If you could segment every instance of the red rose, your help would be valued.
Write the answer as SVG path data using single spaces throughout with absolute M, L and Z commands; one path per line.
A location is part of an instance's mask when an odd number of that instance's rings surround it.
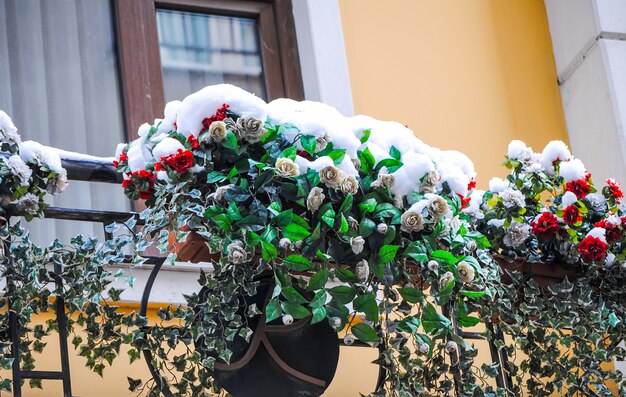
M 606 255 L 608 248 L 608 244 L 600 239 L 600 238 L 592 236 L 587 236 L 578 244 L 578 249 L 584 262 L 588 262 L 599 261 L 604 259 Z
M 571 192 L 575 194 L 578 199 L 582 199 L 588 194 L 590 193 L 591 189 L 588 181 L 584 179 L 581 179 L 576 181 L 571 181 L 566 184 L 566 190 Z
M 563 210 L 563 219 L 566 225 L 573 225 L 582 220 L 583 218 L 580 214 L 580 212 L 578 208 L 574 205 L 570 205 Z
M 223 104 L 221 108 L 217 109 L 216 113 L 213 115 L 204 119 L 202 122 L 203 126 L 203 130 L 202 131 L 208 130 L 211 124 L 215 121 L 223 121 L 227 116 L 227 110 L 230 106 L 227 104 Z
M 549 212 L 543 212 L 539 218 L 531 223 L 532 229 L 533 234 L 540 240 L 548 240 L 552 238 L 559 230 L 558 220 L 556 216 Z
M 477 184 L 475 179 L 473 177 L 468 184 L 468 188 L 467 186 L 468 191 L 470 191 L 475 188 L 476 188 Z
M 190 144 L 192 149 L 198 149 L 200 146 L 200 144 L 197 138 L 196 139 L 193 135 L 189 135 L 191 136 L 188 136 L 187 140 Z
M 117 160 L 113 160 L 112 162 L 114 167 L 117 168 L 119 167 L 119 162 Z
M 131 180 L 127 179 L 124 179 L 122 182 L 121 186 L 124 188 L 128 187 L 131 183 Z
M 469 206 L 471 201 L 471 197 L 466 197 L 462 195 L 457 193 L 461 201 L 461 209 L 463 209 Z
M 622 239 L 623 233 L 619 226 L 605 220 L 600 221 L 595 223 L 594 227 L 600 227 L 606 230 L 605 234 L 607 242 L 610 244 L 612 244 Z
M 155 191 L 155 189 L 154 188 L 150 188 L 149 190 L 139 192 L 139 198 L 142 199 L 146 200 L 150 198 Z
M 119 157 L 119 161 L 122 162 L 128 161 L 128 157 L 126 152 L 122 152 Z
M 624 195 L 620 183 L 615 180 L 610 178 L 606 180 L 608 187 L 611 194 L 616 200 L 618 200 L 624 197 Z
M 181 174 L 187 172 L 189 168 L 193 167 L 194 157 L 192 151 L 186 150 L 178 149 L 177 153 L 175 154 L 160 158 L 162 159 L 160 160 L 172 169 Z

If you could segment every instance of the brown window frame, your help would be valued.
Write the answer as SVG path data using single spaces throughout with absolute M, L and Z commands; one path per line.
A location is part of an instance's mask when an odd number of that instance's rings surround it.
M 304 99 L 304 93 L 291 0 L 113 0 L 120 71 L 121 88 L 124 107 L 125 126 L 129 139 L 137 138 L 136 132 L 139 125 L 162 115 L 164 104 L 164 92 L 157 31 L 156 10 L 161 9 L 207 13 L 219 15 L 253 18 L 258 23 L 265 83 L 269 100 L 286 97 L 298 100 Z

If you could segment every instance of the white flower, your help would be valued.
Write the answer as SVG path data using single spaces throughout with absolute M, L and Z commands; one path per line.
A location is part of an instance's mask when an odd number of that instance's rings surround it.
M 348 175 L 348 176 L 344 178 L 341 182 L 340 186 L 343 193 L 345 194 L 354 195 L 358 193 L 359 185 L 359 184 L 356 178 L 352 175 Z
M 448 271 L 442 275 L 439 281 L 440 288 L 444 288 L 454 281 L 454 275 L 453 273 Z
M 28 186 L 30 179 L 32 175 L 32 171 L 19 155 L 12 155 L 7 159 L 7 164 L 11 170 L 11 173 L 19 178 L 21 186 Z
M 369 266 L 367 261 L 366 260 L 362 260 L 357 263 L 357 264 L 355 268 L 355 274 L 357 278 L 358 281 L 362 283 L 367 281 L 369 277 Z
M 401 229 L 406 232 L 418 232 L 422 230 L 424 226 L 424 221 L 423 216 L 419 212 L 412 210 L 408 210 L 402 214 L 401 219 Z
M 457 233 L 459 229 L 461 226 L 461 221 L 459 217 L 457 216 L 453 216 L 455 217 L 445 219 L 444 222 L 445 229 L 443 235 L 446 236 L 450 234 L 452 232 Z
M 606 229 L 599 227 L 595 227 L 589 231 L 586 236 L 589 237 L 595 237 L 601 240 L 606 243 Z
M 36 215 L 39 210 L 39 197 L 31 193 L 28 193 L 14 203 L 20 212 L 24 212 L 31 215 Z
M 300 175 L 299 165 L 295 163 L 289 158 L 285 157 L 281 157 L 276 160 L 276 171 L 279 176 L 286 177 L 294 177 Z
M 503 239 L 503 243 L 507 246 L 513 248 L 517 248 L 523 244 L 527 240 L 530 235 L 531 229 L 529 225 L 515 221 L 512 221 L 508 228 L 505 229 L 505 234 Z
M 468 251 L 473 252 L 478 248 L 478 245 L 476 241 L 474 240 L 468 240 L 465 245 L 465 247 Z
M 428 211 L 433 218 L 437 222 L 444 217 L 449 210 L 449 208 L 446 200 L 440 196 L 436 195 L 432 195 L 434 196 L 429 199 L 428 207 Z
M 319 171 L 320 181 L 330 188 L 336 189 L 342 181 L 342 173 L 339 169 L 334 166 L 326 166 Z
M 307 208 L 311 211 L 317 211 L 322 204 L 325 198 L 323 191 L 320 187 L 313 187 L 309 193 L 307 197 Z
M 606 198 L 601 194 L 603 193 L 591 193 L 586 196 L 586 198 L 589 202 L 593 210 L 597 212 L 604 212 L 606 209 L 607 203 Z
M 493 192 L 494 193 L 499 193 L 509 188 L 510 185 L 508 181 L 502 179 L 497 177 L 494 177 L 490 179 L 489 184 L 489 191 Z
M 427 354 L 430 352 L 430 348 L 428 344 L 424 343 L 421 343 L 418 350 L 420 354 L 426 355 Z
M 388 225 L 385 223 L 379 223 L 377 226 L 377 231 L 380 235 L 381 234 L 385 235 L 388 229 Z
M 333 317 L 329 319 L 329 323 L 330 325 L 333 329 L 337 329 L 341 326 L 342 322 L 340 318 L 336 317 Z
M 499 194 L 503 201 L 504 206 L 507 208 L 513 208 L 517 207 L 522 208 L 525 204 L 525 198 L 523 194 L 518 190 L 510 188 L 506 189 Z
M 450 354 L 456 353 L 457 351 L 458 346 L 456 342 L 452 341 L 448 341 L 445 346 L 445 350 Z
M 227 253 L 228 261 L 234 264 L 240 264 L 246 262 L 248 255 L 246 251 L 242 242 L 238 240 L 231 242 L 227 247 Z
M 0 141 L 5 142 L 11 144 L 17 144 L 21 143 L 21 138 L 17 131 L 18 131 L 11 119 L 4 111 L 0 110 Z
M 578 159 L 572 159 L 570 160 L 561 162 L 559 168 L 559 174 L 564 178 L 565 182 L 577 181 L 585 178 L 587 171 L 583 163 Z
M 206 132 L 202 137 L 202 141 L 205 143 L 210 143 L 211 139 L 212 140 L 218 143 L 222 141 L 226 138 L 227 134 L 227 129 L 225 121 L 215 121 L 210 124 L 207 134 Z
M 439 267 L 439 263 L 435 260 L 430 260 L 427 265 L 427 266 L 430 271 L 434 271 L 438 269 Z
M 359 254 L 363 251 L 365 243 L 365 242 L 364 238 L 360 236 L 356 236 L 351 238 L 350 241 L 351 248 L 354 253 L 355 254 Z
M 287 238 L 281 238 L 279 241 L 279 247 L 284 250 L 290 248 L 291 244 L 291 240 Z
M 551 175 L 554 173 L 554 168 L 553 163 L 557 161 L 565 161 L 570 159 L 571 155 L 570 151 L 565 143 L 561 141 L 550 141 L 546 146 L 543 151 L 541 155 L 540 162 L 545 172 Z
M 572 192 L 568 191 L 563 194 L 562 199 L 562 203 L 563 207 L 567 207 L 577 202 L 578 200 L 577 196 Z
M 289 325 L 293 324 L 294 320 L 293 316 L 292 316 L 288 314 L 284 314 L 282 317 L 282 321 L 284 325 Z
M 397 208 L 402 209 L 404 206 L 404 200 L 402 195 L 395 195 L 393 201 L 393 205 Z M 625 201 L 626 203 L 626 200 Z
M 347 219 L 349 227 L 349 228 L 353 230 L 357 230 L 359 227 L 359 222 L 354 217 L 350 216 L 349 215 Z
M 533 153 L 531 148 L 527 147 L 525 143 L 519 140 L 514 140 L 509 143 L 508 148 L 508 158 L 513 160 L 517 160 L 522 162 L 528 159 Z
M 47 190 L 49 193 L 54 195 L 64 191 L 68 185 L 67 172 L 64 168 L 58 176 L 48 181 Z
M 470 283 L 474 280 L 475 276 L 475 271 L 474 269 L 470 264 L 465 261 L 460 261 L 457 267 L 457 271 L 459 275 L 460 280 L 465 283 Z
M 354 335 L 350 334 L 347 334 L 344 338 L 343 340 L 345 345 L 349 346 L 353 344 L 354 343 L 356 339 L 355 339 Z

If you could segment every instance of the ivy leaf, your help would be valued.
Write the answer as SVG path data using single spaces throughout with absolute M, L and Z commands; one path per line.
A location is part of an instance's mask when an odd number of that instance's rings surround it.
M 351 327 L 351 331 L 355 337 L 362 341 L 367 343 L 370 342 L 379 342 L 379 337 L 375 330 L 370 326 L 364 323 L 358 323 Z
M 374 295 L 369 294 L 365 294 L 358 297 L 354 300 L 353 305 L 354 309 L 358 312 L 364 313 L 367 319 L 371 321 L 378 321 L 378 306 Z
M 423 328 L 424 328 L 425 332 L 430 333 L 440 334 L 447 333 L 451 328 L 451 324 L 450 320 L 437 311 L 431 303 L 427 303 L 424 308 L 421 319 Z
M 298 224 L 293 223 L 286 226 L 282 231 L 283 237 L 287 238 L 293 242 L 297 242 L 310 235 L 310 232 Z
M 335 301 L 341 304 L 347 304 L 353 301 L 356 294 L 355 290 L 351 286 L 341 285 L 332 288 L 328 291 L 332 297 Z
M 291 269 L 297 271 L 305 271 L 309 269 L 309 268 L 313 266 L 312 262 L 306 258 L 300 255 L 294 254 L 295 255 L 290 255 L 284 259 L 284 264 Z
M 142 380 L 140 379 L 134 379 L 130 377 L 127 377 L 127 379 L 129 383 L 129 391 L 134 392 L 136 391 L 138 387 L 142 384 Z
M 280 317 L 282 313 L 281 308 L 280 301 L 275 297 L 270 300 L 266 306 L 265 310 L 266 316 L 266 322 L 268 323 Z

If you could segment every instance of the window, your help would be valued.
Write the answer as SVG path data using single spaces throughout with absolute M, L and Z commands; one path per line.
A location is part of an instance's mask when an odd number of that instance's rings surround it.
M 226 82 L 238 85 L 268 100 L 279 97 L 304 98 L 291 4 L 290 0 L 258 1 L 218 0 L 115 0 L 115 6 L 123 86 L 123 95 L 126 105 L 126 124 L 131 137 L 140 124 L 161 114 L 165 102 L 183 97 L 209 84 Z

